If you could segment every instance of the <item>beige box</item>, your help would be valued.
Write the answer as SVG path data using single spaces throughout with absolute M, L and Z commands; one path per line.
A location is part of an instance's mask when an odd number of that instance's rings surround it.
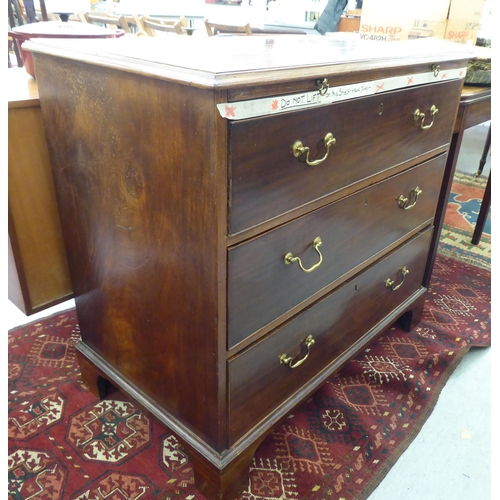
M 408 38 L 411 39 L 431 37 L 444 39 L 447 25 L 447 18 L 440 18 L 438 19 L 415 19 L 412 26 L 409 31 Z
M 485 0 L 451 0 L 450 5 L 448 19 L 481 19 L 483 12 L 484 8 Z
M 427 37 L 444 38 L 448 13 L 451 0 L 364 0 L 361 17 L 360 30 L 360 38 L 381 41 L 395 41 Z
M 476 20 L 468 18 L 459 18 L 457 19 L 449 19 L 447 23 L 446 30 L 444 38 L 447 40 L 459 43 L 466 44 L 475 45 L 480 27 L 480 19 Z
M 397 16 L 392 17 L 386 16 L 364 16 L 362 15 L 360 23 L 360 38 L 364 40 L 383 41 L 394 41 L 407 40 L 412 23 L 412 19 L 404 18 Z
M 444 37 L 445 39 L 459 43 L 475 45 L 480 27 L 484 8 L 485 0 L 451 0 L 448 19 Z

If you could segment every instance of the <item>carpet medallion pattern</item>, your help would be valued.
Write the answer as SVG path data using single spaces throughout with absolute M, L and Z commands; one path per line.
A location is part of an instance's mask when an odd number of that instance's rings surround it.
M 456 172 L 453 180 L 442 230 L 438 252 L 442 255 L 452 257 L 487 269 L 491 269 L 491 211 L 487 219 L 479 245 L 472 245 L 471 239 L 484 194 L 487 178 L 483 176 L 477 177 L 466 173 Z
M 490 346 L 490 271 L 438 255 L 422 321 L 412 332 L 406 333 L 394 324 L 330 379 L 259 446 L 252 464 L 248 490 L 242 494 L 241 500 L 365 500 L 416 435 L 432 410 L 442 388 L 453 370 L 471 347 Z M 101 402 L 82 386 L 75 350 L 80 334 L 75 310 L 70 310 L 9 331 L 9 408 L 8 421 L 9 443 L 9 499 L 95 500 L 114 499 L 204 500 L 195 488 L 190 459 L 173 435 L 116 390 Z

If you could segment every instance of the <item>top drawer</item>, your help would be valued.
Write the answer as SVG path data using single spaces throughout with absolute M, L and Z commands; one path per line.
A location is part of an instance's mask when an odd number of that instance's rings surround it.
M 234 234 L 275 217 L 367 178 L 391 167 L 443 146 L 449 143 L 463 80 L 455 80 L 419 87 L 415 87 L 337 103 L 323 107 L 230 123 L 230 156 L 229 233 Z M 326 151 L 324 138 L 330 132 L 336 141 L 330 148 L 327 158 L 317 166 L 309 166 L 305 160 L 306 153 L 296 157 L 292 154 L 292 145 L 299 140 L 310 149 L 310 161 L 324 158 Z M 424 126 L 431 125 L 430 110 L 433 104 L 438 110 L 431 127 L 423 130 L 414 116 L 417 109 L 425 113 Z

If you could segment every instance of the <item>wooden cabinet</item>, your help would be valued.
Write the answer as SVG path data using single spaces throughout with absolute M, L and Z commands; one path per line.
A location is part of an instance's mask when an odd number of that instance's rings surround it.
M 425 298 L 424 278 L 448 149 L 469 55 L 468 48 L 436 40 L 376 45 L 332 38 L 283 36 L 279 37 L 216 37 L 184 40 L 126 39 L 82 43 L 32 42 L 57 196 L 82 338 L 78 348 L 84 381 L 97 393 L 104 396 L 107 380 L 120 388 L 172 430 L 192 457 L 197 487 L 209 498 L 233 498 L 247 485 L 249 465 L 259 443 L 285 416 L 371 340 L 399 318 L 407 330 L 419 321 Z
M 8 156 L 9 264 L 8 268 L 9 280 L 9 299 L 27 315 L 38 312 L 72 297 L 72 292 L 57 207 L 36 82 L 23 68 L 11 68 L 6 74 L 6 86 L 8 97 Z

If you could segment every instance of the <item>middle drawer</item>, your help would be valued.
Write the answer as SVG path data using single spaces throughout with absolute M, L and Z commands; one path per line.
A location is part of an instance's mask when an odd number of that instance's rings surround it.
M 261 329 L 356 267 L 360 269 L 366 261 L 383 254 L 384 250 L 433 218 L 435 211 L 445 163 L 445 154 L 344 198 L 248 242 L 232 248 L 228 253 L 228 347 L 231 348 L 255 332 Z M 299 258 L 305 271 L 301 269 L 298 262 L 285 263 L 285 256 L 290 253 Z M 321 246 L 315 245 L 317 238 L 321 238 Z

